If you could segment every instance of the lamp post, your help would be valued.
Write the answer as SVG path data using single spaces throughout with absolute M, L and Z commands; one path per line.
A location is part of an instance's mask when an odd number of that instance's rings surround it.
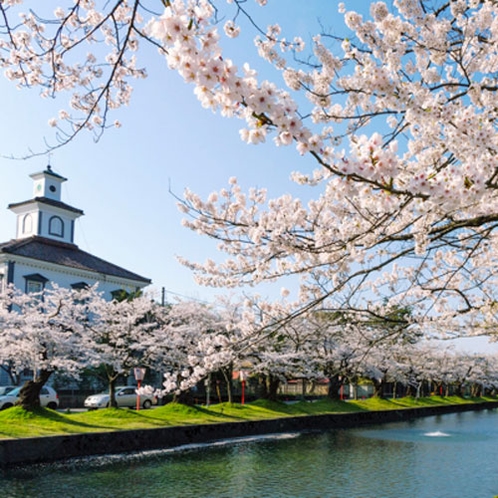
M 138 387 L 138 391 L 140 389 L 142 380 L 144 379 L 146 371 L 146 368 L 140 367 L 136 367 L 132 370 L 134 370 L 134 376 L 137 382 Z M 140 410 L 140 395 L 141 394 L 137 393 L 136 411 Z
M 244 405 L 245 403 L 245 394 L 246 376 L 246 372 L 242 370 L 240 371 L 241 391 L 241 404 Z

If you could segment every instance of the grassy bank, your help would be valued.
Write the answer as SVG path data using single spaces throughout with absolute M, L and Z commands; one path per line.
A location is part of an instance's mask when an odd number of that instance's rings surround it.
M 72 413 L 62 413 L 44 409 L 33 412 L 27 412 L 18 406 L 0 412 L 0 439 L 13 438 L 21 438 L 80 433 L 154 428 L 172 426 L 271 419 L 282 417 L 299 416 L 366 411 L 388 410 L 419 407 L 477 403 L 496 401 L 496 398 L 485 398 L 465 399 L 457 397 L 444 397 L 434 396 L 427 398 L 404 398 L 389 400 L 373 398 L 365 400 L 351 401 L 332 401 L 326 399 L 314 402 L 301 402 L 289 404 L 260 400 L 243 405 L 227 403 L 212 405 L 208 408 L 201 406 L 191 407 L 172 403 L 150 410 L 142 410 L 138 412 L 128 409 L 106 409 L 88 412 Z

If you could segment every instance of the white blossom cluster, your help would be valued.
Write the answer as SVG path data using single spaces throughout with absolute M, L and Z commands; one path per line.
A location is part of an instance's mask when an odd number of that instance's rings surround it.
M 106 5 L 92 0 L 78 0 L 70 3 L 66 8 L 58 7 L 51 13 L 46 6 L 35 5 L 36 11 L 29 8 L 23 0 L 1 2 L 0 8 L 3 18 L 0 26 L 0 49 L 0 67 L 5 68 L 5 76 L 14 81 L 21 87 L 42 87 L 41 97 L 53 97 L 63 93 L 70 93 L 70 109 L 61 110 L 58 116 L 49 121 L 50 126 L 57 128 L 60 134 L 60 142 L 65 143 L 82 129 L 93 130 L 98 137 L 102 130 L 109 126 L 120 126 L 119 121 L 109 122 L 108 111 L 128 104 L 132 93 L 130 79 L 147 77 L 145 69 L 138 67 L 135 54 L 139 47 L 140 34 L 139 27 L 143 22 L 138 4 L 126 1 L 121 1 Z M 85 50 L 85 45 L 90 46 L 89 51 Z
M 314 311 L 287 319 L 296 305 L 285 300 L 271 303 L 254 299 L 238 304 L 225 299 L 214 307 L 193 301 L 184 301 L 161 307 L 147 296 L 121 301 L 105 301 L 95 288 L 76 291 L 54 287 L 39 294 L 25 294 L 10 288 L 0 295 L 0 363 L 9 366 L 13 375 L 27 369 L 33 371 L 35 380 L 46 382 L 55 371 L 77 377 L 83 369 L 98 366 L 106 373 L 109 385 L 114 384 L 119 375 L 129 375 L 134 367 L 140 366 L 164 373 L 163 386 L 144 385 L 139 393 L 163 396 L 171 393 L 177 396 L 192 389 L 201 382 L 208 382 L 212 374 L 222 375 L 228 393 L 233 385 L 233 373 L 243 370 L 248 378 L 269 380 L 275 387 L 290 380 L 301 379 L 314 382 L 328 379 L 331 392 L 337 394 L 338 386 L 361 379 L 370 379 L 379 392 L 386 383 L 397 383 L 418 396 L 423 385 L 430 381 L 435 386 L 459 385 L 459 390 L 470 386 L 481 393 L 498 388 L 498 364 L 496 357 L 481 357 L 459 354 L 423 340 L 427 332 L 411 319 L 408 310 L 391 309 L 389 324 L 374 315 L 357 322 L 355 315 L 336 311 Z
M 189 215 L 183 224 L 218 241 L 218 248 L 228 256 L 222 264 L 183 262 L 195 271 L 199 282 L 207 285 L 235 287 L 299 274 L 302 278 L 300 298 L 302 308 L 329 301 L 332 307 L 344 306 L 367 311 L 386 298 L 392 306 L 401 303 L 412 306 L 418 319 L 427 319 L 434 328 L 436 317 L 449 328 L 469 325 L 491 329 L 496 320 L 496 238 L 498 170 L 495 93 L 497 88 L 496 64 L 498 59 L 498 6 L 494 1 L 424 2 L 409 0 L 395 2 L 393 11 L 383 2 L 372 2 L 370 19 L 343 8 L 352 37 L 343 40 L 340 50 L 327 48 L 327 34 L 314 38 L 316 64 L 294 68 L 277 46 L 278 27 L 272 27 L 264 40 L 257 40 L 261 55 L 281 71 L 289 90 L 305 94 L 309 107 L 275 86 L 264 81 L 257 85 L 253 71 L 241 74 L 240 94 L 233 95 L 231 84 L 217 78 L 202 103 L 217 110 L 222 97 L 234 98 L 233 114 L 246 120 L 243 138 L 251 143 L 261 142 L 272 132 L 278 145 L 295 145 L 299 153 L 312 154 L 320 166 L 314 173 L 294 172 L 293 177 L 299 184 L 320 186 L 315 199 L 305 204 L 291 195 L 268 200 L 264 190 L 242 192 L 235 180 L 205 201 L 188 189 L 180 208 Z M 196 52 L 202 65 L 208 62 L 206 52 Z M 313 123 L 304 124 L 301 115 L 310 115 Z M 218 47 L 212 52 L 218 60 L 222 51 Z M 192 78 L 199 91 L 199 79 Z
M 43 296 L 27 294 L 10 287 L 0 294 L 0 363 L 13 365 L 14 370 L 20 374 L 25 368 L 34 372 L 43 371 L 52 372 L 57 371 L 66 372 L 77 377 L 84 366 L 96 366 L 92 352 L 88 346 L 90 342 L 85 330 L 85 325 L 88 315 L 84 302 L 85 297 L 75 291 L 56 287 L 46 291 Z

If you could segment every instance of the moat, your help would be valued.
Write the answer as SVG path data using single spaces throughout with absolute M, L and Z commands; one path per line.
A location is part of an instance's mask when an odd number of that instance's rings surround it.
M 494 409 L 421 418 L 410 421 L 358 428 L 311 433 L 287 433 L 222 441 L 207 445 L 191 445 L 180 448 L 122 455 L 74 459 L 64 463 L 37 465 L 3 471 L 0 483 L 0 491 L 3 496 L 15 498 L 92 497 L 217 497 L 263 497 L 396 498 L 405 497 L 430 498 L 491 497 L 498 494 L 498 476 L 496 472 L 498 457 L 498 411 Z

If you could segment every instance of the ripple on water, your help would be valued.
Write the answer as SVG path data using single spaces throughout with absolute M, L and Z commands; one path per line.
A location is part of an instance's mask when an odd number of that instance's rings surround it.
M 432 431 L 434 432 L 430 432 L 424 433 L 424 436 L 429 437 L 451 437 L 451 435 L 447 433 L 440 431 Z

